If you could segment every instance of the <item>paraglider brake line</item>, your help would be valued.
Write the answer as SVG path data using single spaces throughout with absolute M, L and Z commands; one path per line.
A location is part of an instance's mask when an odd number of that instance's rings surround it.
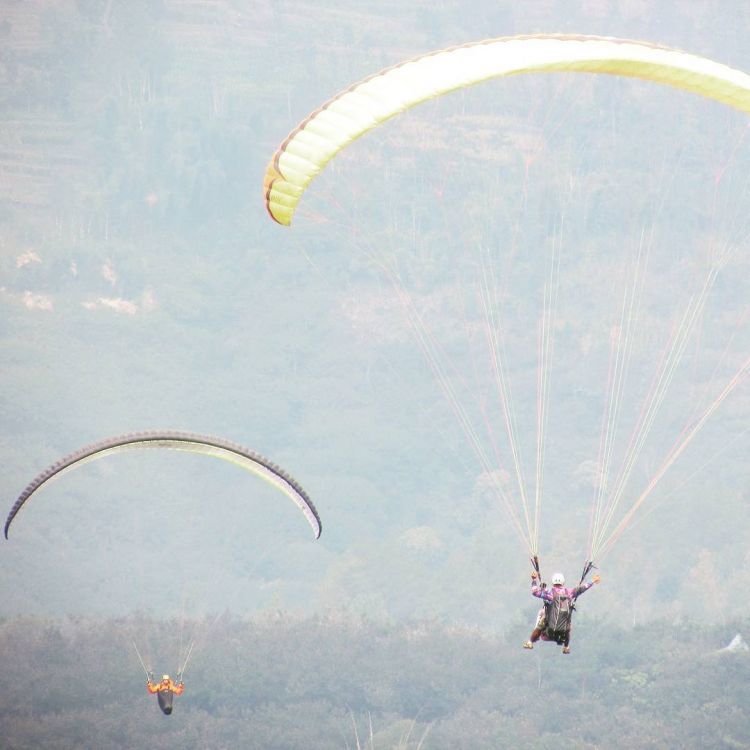
M 583 584 L 586 577 L 592 569 L 598 569 L 596 565 L 590 560 L 585 563 L 582 575 L 580 580 L 579 585 Z
M 542 589 L 546 589 L 546 583 L 542 582 L 539 559 L 538 560 L 538 555 L 535 554 L 530 558 L 532 565 L 538 576 L 539 585 Z
M 538 574 L 540 575 L 540 566 L 539 562 L 538 557 L 537 555 L 533 555 L 530 559 L 533 567 L 537 573 Z

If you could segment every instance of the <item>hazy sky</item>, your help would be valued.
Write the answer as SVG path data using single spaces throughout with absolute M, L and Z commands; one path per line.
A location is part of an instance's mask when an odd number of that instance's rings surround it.
M 323 518 L 323 537 L 313 543 L 303 518 L 287 499 L 231 466 L 186 455 L 111 457 L 64 476 L 28 504 L 4 549 L 2 614 L 207 610 L 345 610 L 389 617 L 432 616 L 494 626 L 528 610 L 526 551 L 490 488 L 499 481 L 521 515 L 513 456 L 498 401 L 496 358 L 488 353 L 486 304 L 496 310 L 529 504 L 535 504 L 539 424 L 546 424 L 541 538 L 550 563 L 575 577 L 585 555 L 591 507 L 602 471 L 602 424 L 616 417 L 609 482 L 613 487 L 673 345 L 683 347 L 670 388 L 641 449 L 622 503 L 632 505 L 739 368 L 746 355 L 747 144 L 745 115 L 687 94 L 636 81 L 567 76 L 492 82 L 416 109 L 355 144 L 312 185 L 292 230 L 273 225 L 262 207 L 261 182 L 266 162 L 289 130 L 315 107 L 350 83 L 407 57 L 482 38 L 544 31 L 609 35 L 667 43 L 750 71 L 745 5 L 590 1 L 571 11 L 568 2 L 427 3 L 365 2 L 158 4 L 32 2 L 5 4 L 0 135 L 0 219 L 3 364 L 2 434 L 7 508 L 35 473 L 86 443 L 131 430 L 166 428 L 218 434 L 259 451 L 291 472 L 312 496 Z M 640 617 L 663 605 L 662 585 L 676 610 L 689 590 L 669 589 L 677 568 L 713 583 L 725 569 L 744 577 L 747 389 L 740 386 L 662 483 L 646 518 L 607 559 L 613 590 L 627 580 L 641 585 Z M 630 331 L 624 309 L 634 321 L 620 404 L 606 407 L 614 374 L 613 341 Z M 549 373 L 549 421 L 538 421 L 538 376 Z M 539 325 L 550 321 L 549 366 L 539 367 Z M 592 608 L 618 605 L 604 586 Z M 554 310 L 545 319 L 545 284 L 555 290 Z M 416 335 L 441 354 L 430 364 Z M 472 434 L 490 459 L 482 467 Z

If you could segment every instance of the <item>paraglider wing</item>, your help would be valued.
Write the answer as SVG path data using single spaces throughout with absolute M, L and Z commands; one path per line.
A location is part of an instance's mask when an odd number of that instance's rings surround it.
M 239 445 L 219 438 L 183 432 L 166 431 L 136 433 L 110 438 L 83 448 L 59 460 L 36 477 L 19 496 L 10 511 L 5 524 L 4 532 L 7 540 L 10 526 L 19 511 L 30 497 L 46 483 L 66 471 L 107 455 L 135 449 L 158 448 L 186 451 L 216 457 L 233 463 L 259 476 L 284 493 L 299 507 L 318 538 L 322 530 L 320 518 L 315 507 L 305 491 L 295 480 L 280 468 L 262 456 Z
M 535 35 L 498 38 L 438 51 L 393 66 L 355 84 L 329 101 L 310 115 L 291 132 L 274 155 L 266 170 L 264 185 L 266 208 L 273 219 L 282 225 L 289 225 L 301 196 L 311 181 L 339 151 L 367 132 L 392 117 L 423 101 L 492 78 L 522 73 L 553 71 L 602 73 L 640 78 L 685 89 L 750 113 L 750 76 L 722 64 L 680 51 L 647 43 L 603 37 L 563 35 Z

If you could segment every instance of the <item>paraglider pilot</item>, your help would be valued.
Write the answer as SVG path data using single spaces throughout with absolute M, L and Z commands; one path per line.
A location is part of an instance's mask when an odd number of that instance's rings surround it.
M 553 641 L 563 646 L 562 654 L 570 654 L 569 640 L 570 642 L 572 613 L 576 599 L 594 585 L 600 583 L 600 576 L 596 573 L 590 581 L 573 588 L 566 588 L 564 577 L 561 573 L 554 574 L 552 578 L 552 588 L 548 589 L 539 585 L 539 575 L 536 571 L 532 571 L 532 595 L 544 600 L 544 606 L 538 614 L 536 625 L 528 640 L 522 646 L 527 649 L 533 649 L 533 644 L 540 639 L 547 641 Z
M 157 683 L 152 682 L 153 674 L 149 673 L 147 684 L 147 689 L 150 694 L 156 694 L 159 706 L 163 713 L 167 715 L 171 715 L 173 708 L 173 696 L 182 694 L 184 690 L 184 683 L 180 680 L 177 684 L 172 680 L 169 675 L 163 675 L 162 680 Z

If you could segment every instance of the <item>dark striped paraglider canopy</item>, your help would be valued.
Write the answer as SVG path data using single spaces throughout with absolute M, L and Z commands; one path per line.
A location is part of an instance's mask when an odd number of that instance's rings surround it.
M 6 540 L 13 520 L 24 505 L 43 485 L 67 471 L 104 456 L 129 450 L 152 448 L 179 450 L 216 457 L 233 463 L 265 480 L 289 497 L 300 509 L 312 528 L 316 538 L 320 537 L 322 527 L 318 512 L 307 494 L 297 481 L 279 467 L 264 457 L 240 445 L 221 438 L 179 431 L 149 431 L 116 436 L 84 447 L 60 459 L 35 477 L 20 495 L 9 512 L 4 529 Z

